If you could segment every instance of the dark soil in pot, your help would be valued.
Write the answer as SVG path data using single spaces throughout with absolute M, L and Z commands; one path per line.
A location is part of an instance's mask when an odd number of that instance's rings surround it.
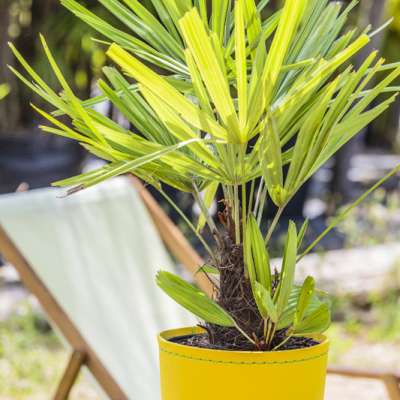
M 209 335 L 205 333 L 206 334 L 183 336 L 170 339 L 171 342 L 188 346 L 216 350 L 239 351 L 255 351 L 254 346 L 250 343 L 246 344 L 242 343 L 238 343 L 236 347 L 233 343 L 228 344 L 224 343 L 210 343 Z M 320 343 L 310 338 L 302 337 L 291 337 L 284 345 L 279 348 L 280 351 L 300 349 L 314 346 Z M 285 332 L 283 331 L 276 335 L 273 346 L 277 345 L 285 339 Z

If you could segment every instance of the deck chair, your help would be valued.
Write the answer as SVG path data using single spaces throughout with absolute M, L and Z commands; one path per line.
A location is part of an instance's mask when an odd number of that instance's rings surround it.
M 72 349 L 71 358 L 54 398 L 66 399 L 82 366 L 87 368 L 109 398 L 118 400 L 122 399 L 159 400 L 156 334 L 162 329 L 194 324 L 192 317 L 161 292 L 154 283 L 154 277 L 158 268 L 174 270 L 174 265 L 160 238 L 162 236 L 171 253 L 193 274 L 198 268 L 199 258 L 179 231 L 166 216 L 147 191 L 138 181 L 126 178 L 119 178 L 107 183 L 64 199 L 57 198 L 64 192 L 54 189 L 35 190 L 0 197 L 0 252 L 6 260 L 16 267 L 24 284 L 38 299 L 56 328 Z M 208 280 L 196 273 L 197 283 L 207 291 L 211 289 Z M 149 212 L 156 221 L 155 225 Z
M 66 314 L 23 256 L 3 229 L 0 228 L 0 250 L 17 268 L 26 286 L 38 297 L 45 309 L 72 346 L 74 350 L 55 397 L 57 399 L 67 398 L 69 392 L 82 365 L 86 365 L 101 386 L 111 399 L 122 399 L 127 398 L 123 388 L 115 378 L 111 369 L 106 367 L 94 350 L 87 343 L 73 322 Z M 200 287 L 207 292 L 211 292 L 211 286 L 206 277 L 195 273 L 202 261 L 201 259 L 174 225 L 145 188 L 137 179 L 131 178 L 129 183 L 133 185 L 148 211 L 160 235 L 169 249 L 177 258 L 195 277 Z M 391 373 L 354 370 L 348 369 L 337 368 L 330 369 L 329 373 L 358 378 L 365 378 L 381 380 L 385 383 L 390 400 L 400 400 L 399 377 Z M 0 201 L 0 225 L 2 221 L 2 201 Z M 26 227 L 26 223 L 21 224 Z

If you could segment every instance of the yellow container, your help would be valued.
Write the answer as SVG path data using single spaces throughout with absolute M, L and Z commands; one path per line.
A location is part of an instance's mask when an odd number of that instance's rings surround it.
M 269 352 L 252 352 L 226 351 L 203 349 L 178 344 L 168 341 L 175 337 L 190 335 L 202 332 L 199 328 L 185 328 L 163 332 L 159 337 L 162 400 L 316 400 L 323 400 L 326 374 L 329 343 L 325 336 L 320 336 L 321 344 L 308 348 L 296 350 Z

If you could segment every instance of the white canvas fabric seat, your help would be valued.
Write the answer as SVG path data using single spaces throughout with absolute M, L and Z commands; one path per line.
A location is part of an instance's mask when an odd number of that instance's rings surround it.
M 129 398 L 133 400 L 159 400 L 157 350 L 156 334 L 162 329 L 193 324 L 192 317 L 173 302 L 156 287 L 154 278 L 158 269 L 174 270 L 174 266 L 162 242 L 144 205 L 130 182 L 123 177 L 66 198 L 59 198 L 65 191 L 53 189 L 37 190 L 0 197 L 0 223 L 31 265 L 37 274 L 95 352 L 105 367 Z

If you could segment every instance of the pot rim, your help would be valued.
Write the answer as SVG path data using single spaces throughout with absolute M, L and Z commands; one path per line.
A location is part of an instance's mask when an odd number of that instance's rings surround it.
M 202 333 L 204 329 L 197 327 L 185 327 L 183 328 L 166 330 L 160 333 L 158 337 L 160 351 L 184 358 L 189 358 L 200 361 L 217 361 L 229 363 L 242 363 L 246 364 L 246 362 L 253 364 L 279 364 L 303 362 L 326 356 L 329 348 L 329 339 L 324 335 L 312 335 L 312 337 L 321 342 L 314 346 L 291 350 L 265 351 L 245 351 L 209 349 L 189 346 L 169 341 L 169 339 L 176 337 Z

